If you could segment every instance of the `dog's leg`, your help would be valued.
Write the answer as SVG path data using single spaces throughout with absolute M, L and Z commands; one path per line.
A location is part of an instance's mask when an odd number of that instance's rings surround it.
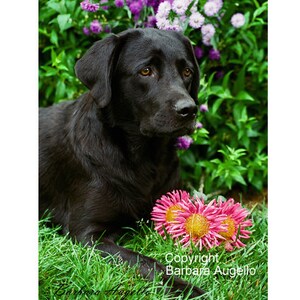
M 119 257 L 122 261 L 127 262 L 131 266 L 137 266 L 140 273 L 143 277 L 153 281 L 156 273 L 162 273 L 162 278 L 164 283 L 168 283 L 171 292 L 177 295 L 187 294 L 191 291 L 190 297 L 192 298 L 203 295 L 205 292 L 199 288 L 177 277 L 167 275 L 166 268 L 165 266 L 156 260 L 120 246 L 115 243 L 111 238 L 103 237 L 100 241 L 100 244 L 95 245 L 97 246 L 95 247 L 101 251 L 102 256 L 115 255 Z M 91 241 L 89 244 L 90 245 L 94 244 Z

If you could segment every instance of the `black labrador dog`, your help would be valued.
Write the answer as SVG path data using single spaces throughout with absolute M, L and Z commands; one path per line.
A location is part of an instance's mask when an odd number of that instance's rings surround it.
M 199 71 L 192 47 L 188 39 L 178 32 L 162 31 L 155 29 L 131 29 L 96 42 L 76 64 L 75 69 L 77 76 L 90 91 L 74 101 L 67 101 L 51 107 L 40 109 L 39 166 L 40 217 L 46 211 L 51 211 L 53 223 L 61 225 L 64 233 L 68 232 L 75 240 L 91 245 L 101 238 L 101 242 L 96 247 L 104 253 L 115 254 L 131 265 L 138 265 L 140 274 L 150 279 L 154 278 L 156 272 L 162 272 L 163 281 L 172 281 L 171 291 L 192 290 L 192 297 L 203 294 L 202 290 L 176 277 L 170 279 L 165 272 L 165 267 L 155 260 L 124 248 L 116 244 L 113 238 L 120 228 L 132 225 L 142 217 L 148 218 L 156 199 L 179 186 L 178 160 L 175 147 L 176 137 L 193 132 L 195 124 L 196 107 L 199 84 Z

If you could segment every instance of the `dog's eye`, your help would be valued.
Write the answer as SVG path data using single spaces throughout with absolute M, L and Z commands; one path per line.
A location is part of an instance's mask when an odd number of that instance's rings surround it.
M 153 72 L 151 68 L 149 67 L 143 67 L 145 68 L 141 69 L 139 73 L 143 76 L 148 76 L 152 75 Z
M 192 74 L 192 72 L 190 68 L 185 68 L 183 72 L 183 76 L 186 77 L 190 77 Z

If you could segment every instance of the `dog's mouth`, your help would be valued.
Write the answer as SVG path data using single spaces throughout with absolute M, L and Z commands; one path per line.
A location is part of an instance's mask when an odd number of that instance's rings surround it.
M 157 126 L 149 128 L 145 128 L 141 127 L 140 130 L 143 135 L 151 137 L 155 136 L 160 137 L 170 137 L 174 138 L 186 135 L 190 135 L 194 132 L 195 128 L 196 121 L 194 120 L 190 122 L 189 123 L 179 127 L 171 126 Z

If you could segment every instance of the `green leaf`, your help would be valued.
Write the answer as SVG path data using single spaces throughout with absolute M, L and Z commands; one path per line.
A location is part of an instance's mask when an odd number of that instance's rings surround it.
M 49 2 L 48 1 L 47 6 L 51 8 L 60 14 L 65 14 L 67 12 L 66 8 L 63 3 L 64 2 Z
M 47 72 L 43 75 L 47 77 L 56 75 L 58 71 L 56 70 L 58 69 L 47 66 L 41 66 L 41 69 L 45 70 Z
M 55 97 L 56 99 L 54 100 L 58 101 L 64 98 L 65 96 L 65 92 L 66 86 L 64 82 L 62 81 L 58 81 L 57 85 L 56 86 L 56 92 Z
M 228 83 L 230 78 L 231 73 L 232 75 L 233 70 L 229 71 L 224 77 L 222 82 L 222 86 L 224 90 L 225 92 L 228 87 Z
M 251 101 L 255 101 L 255 100 L 250 94 L 243 90 L 244 91 L 240 91 L 236 96 L 237 97 L 233 97 L 237 100 L 241 100 L 242 101 L 246 100 Z
M 58 24 L 61 32 L 62 32 L 68 29 L 73 26 L 71 21 L 70 14 L 60 14 L 62 15 L 58 15 L 57 18 Z
M 263 6 L 261 7 L 260 7 L 254 11 L 253 16 L 253 21 L 255 20 L 257 16 L 261 15 L 263 12 L 267 10 L 267 6 Z
M 220 98 L 216 100 L 213 104 L 211 109 L 211 113 L 214 114 L 216 113 L 220 106 L 223 102 L 225 100 L 224 98 Z
M 231 174 L 232 178 L 236 181 L 242 184 L 243 185 L 247 185 L 242 175 L 237 171 L 238 172 L 233 172 L 233 174 Z
M 74 1 L 69 0 L 65 3 L 67 10 L 68 8 L 68 11 L 72 13 L 72 11 L 73 13 L 76 7 L 77 2 L 76 0 Z
M 53 29 L 51 32 L 50 37 L 50 41 L 58 47 L 58 37 L 56 31 Z
M 241 69 L 238 74 L 235 83 L 234 81 L 233 92 L 235 95 L 244 90 L 245 86 L 245 73 L 246 65 L 248 64 L 245 64 L 242 69 Z

